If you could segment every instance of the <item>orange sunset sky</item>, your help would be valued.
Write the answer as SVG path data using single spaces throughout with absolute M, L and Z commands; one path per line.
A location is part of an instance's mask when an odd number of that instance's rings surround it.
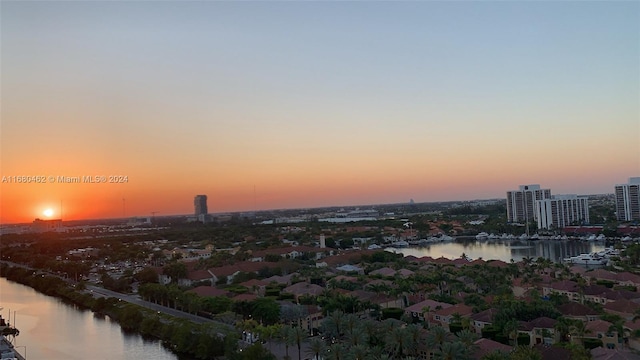
M 1 24 L 0 223 L 30 222 L 52 208 L 54 218 L 74 219 L 181 214 L 193 213 L 193 196 L 206 193 L 211 213 L 289 208 L 497 198 L 521 184 L 537 183 L 557 194 L 612 193 L 614 185 L 640 173 L 640 2 L 93 2 L 1 2 Z M 127 183 L 13 183 L 13 176 L 105 176 L 126 175 Z

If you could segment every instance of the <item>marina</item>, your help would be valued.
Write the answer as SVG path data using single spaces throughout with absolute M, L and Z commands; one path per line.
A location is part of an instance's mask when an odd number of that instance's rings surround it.
M 518 262 L 525 258 L 533 258 L 542 257 L 557 262 L 584 254 L 590 254 L 604 251 L 607 247 L 604 242 L 567 240 L 522 240 L 518 238 L 508 239 L 503 238 L 479 240 L 475 237 L 459 237 L 452 240 L 433 243 L 423 246 L 414 245 L 403 247 L 386 247 L 385 250 L 407 256 L 411 255 L 417 257 L 429 256 L 433 258 L 443 257 L 450 259 L 460 258 L 464 254 L 468 259 L 499 260 L 507 262 Z

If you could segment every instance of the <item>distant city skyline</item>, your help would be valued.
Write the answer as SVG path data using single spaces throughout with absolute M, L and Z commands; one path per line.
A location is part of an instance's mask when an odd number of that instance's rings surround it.
M 63 202 L 65 219 L 116 218 L 126 216 L 144 216 L 194 213 L 194 194 L 208 194 L 208 213 L 335 206 L 502 198 L 516 184 L 541 184 L 559 194 L 612 194 L 615 186 L 640 173 L 640 2 L 220 2 L 0 2 L 1 60 L 0 177 L 28 177 L 29 183 L 7 181 L 0 183 L 0 223 L 30 222 L 48 212 L 57 219 Z

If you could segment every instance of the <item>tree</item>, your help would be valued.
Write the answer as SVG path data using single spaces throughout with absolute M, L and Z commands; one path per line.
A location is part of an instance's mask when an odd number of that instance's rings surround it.
M 435 349 L 440 347 L 444 343 L 451 339 L 451 334 L 445 330 L 442 326 L 435 326 L 431 328 L 429 333 L 427 337 L 427 344 L 431 349 Z
M 274 300 L 270 298 L 262 297 L 264 298 L 258 298 L 251 302 L 251 313 L 253 318 L 259 321 L 264 324 L 273 324 L 279 321 L 280 315 L 280 307 L 278 303 Z
M 307 337 L 307 332 L 303 329 L 299 327 L 293 327 L 288 331 L 288 335 L 291 339 L 291 343 L 297 345 L 298 353 L 298 360 L 301 360 L 301 346 L 304 341 Z
M 321 326 L 323 333 L 331 337 L 340 338 L 342 335 L 344 330 L 345 314 L 341 311 L 338 310 L 331 313 L 323 322 Z
M 309 342 L 309 346 L 306 353 L 314 359 L 311 360 L 320 360 L 320 355 L 325 352 L 326 346 L 324 342 L 324 341 L 317 337 L 315 338 L 314 338 Z
M 497 350 L 485 355 L 480 359 L 482 360 L 510 360 L 510 356 L 507 353 Z
M 178 280 L 186 278 L 187 274 L 187 269 L 185 264 L 181 262 L 172 262 L 172 263 L 165 265 L 163 269 L 163 273 L 171 278 L 171 281 L 176 284 Z
M 269 351 L 263 347 L 261 343 L 258 342 L 248 347 L 242 351 L 240 359 L 245 360 L 277 360 L 277 358 Z
M 347 349 L 343 345 L 339 343 L 335 343 L 335 344 L 330 345 L 327 349 L 325 353 L 325 358 L 328 360 L 343 360 L 347 359 L 348 353 Z
M 290 332 L 292 328 L 288 326 L 283 326 L 280 330 L 280 331 L 278 335 L 280 339 L 284 342 L 285 346 L 285 350 L 286 358 L 289 359 L 289 346 L 294 344 L 292 343 L 293 338 L 291 335 L 290 337 Z
M 134 276 L 136 280 L 142 284 L 151 283 L 157 283 L 158 281 L 158 275 L 154 269 L 150 267 L 146 267 Z
M 542 355 L 536 350 L 528 346 L 517 346 L 511 354 L 510 359 L 513 360 L 542 360 Z
M 514 318 L 508 321 L 504 324 L 503 329 L 504 335 L 506 335 L 509 339 L 513 341 L 513 344 L 516 348 L 518 345 L 518 329 L 519 325 L 518 321 Z
M 457 341 L 447 342 L 442 344 L 439 348 L 434 351 L 434 359 L 447 360 L 461 360 L 470 358 L 466 348 L 461 342 Z

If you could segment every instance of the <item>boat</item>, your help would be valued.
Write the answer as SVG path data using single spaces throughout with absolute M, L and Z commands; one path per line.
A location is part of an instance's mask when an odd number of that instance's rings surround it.
M 368 250 L 374 250 L 381 249 L 382 247 L 376 244 L 372 244 L 368 246 Z
M 564 261 L 572 264 L 591 265 L 606 265 L 609 260 L 609 256 L 602 256 L 596 253 L 587 253 L 563 259 Z
M 488 239 L 489 235 L 489 234 L 485 232 L 481 232 L 477 234 L 476 237 L 477 240 L 484 240 Z
M 26 360 L 15 348 L 13 344 L 9 339 L 11 337 L 15 338 L 19 333 L 17 329 L 9 323 L 0 315 L 0 358 L 4 360 Z M 2 310 L 1 306 L 0 310 Z

